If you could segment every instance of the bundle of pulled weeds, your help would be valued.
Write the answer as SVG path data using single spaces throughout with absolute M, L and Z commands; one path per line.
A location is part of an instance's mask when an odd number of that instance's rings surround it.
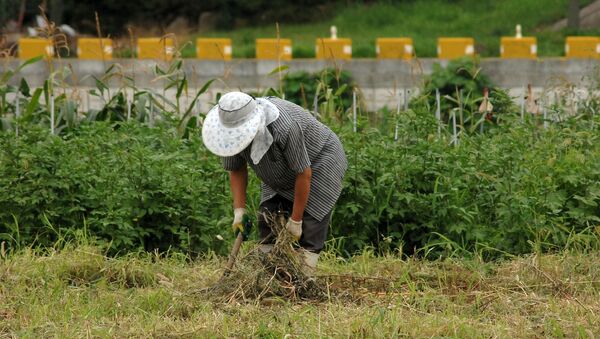
M 248 301 L 258 301 L 277 297 L 292 301 L 305 300 L 325 300 L 327 296 L 326 288 L 316 279 L 308 275 L 303 268 L 304 264 L 294 245 L 295 241 L 290 233 L 286 230 L 284 217 L 278 216 L 267 216 L 267 220 L 273 234 L 278 235 L 271 251 L 265 254 L 257 247 L 253 248 L 244 256 L 238 257 L 233 268 L 217 282 L 215 286 L 205 290 L 207 299 L 228 303 Z

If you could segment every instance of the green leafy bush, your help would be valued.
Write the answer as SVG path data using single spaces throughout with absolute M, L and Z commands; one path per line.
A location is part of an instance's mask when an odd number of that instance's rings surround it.
M 436 137 L 436 122 L 430 113 L 410 110 L 399 117 L 398 140 L 376 129 L 367 129 L 355 134 L 346 127 L 338 128 L 350 165 L 345 180 L 343 193 L 335 209 L 332 224 L 332 236 L 339 240 L 341 250 L 351 254 L 371 245 L 381 250 L 398 249 L 408 252 L 423 248 L 435 249 L 434 253 L 450 251 L 464 254 L 480 251 L 490 258 L 506 253 L 518 254 L 570 246 L 599 246 L 600 165 L 595 161 L 600 155 L 597 128 L 591 129 L 588 120 L 573 120 L 544 130 L 534 123 L 508 123 L 489 133 L 464 137 L 458 147 L 450 146 L 446 136 Z M 174 249 L 195 253 L 213 250 L 222 253 L 226 247 L 217 235 L 232 239 L 228 230 L 231 208 L 227 175 L 217 158 L 206 151 L 196 130 L 188 139 L 177 139 L 175 129 L 160 126 L 149 128 L 137 123 L 112 125 L 104 122 L 83 125 L 62 137 L 52 136 L 46 130 L 30 126 L 17 139 L 13 133 L 0 133 L 0 234 L 10 244 L 51 246 L 60 238 L 84 229 L 93 237 L 110 242 L 112 252 Z M 256 208 L 258 196 L 256 181 L 252 182 L 249 202 Z
M 197 135 L 188 140 L 175 138 L 173 130 L 161 127 L 150 128 L 137 124 L 124 124 L 115 129 L 111 125 L 100 122 L 84 126 L 62 138 L 50 135 L 45 129 L 30 127 L 17 139 L 12 133 L 0 133 L 0 232 L 5 240 L 23 245 L 30 244 L 50 246 L 60 237 L 85 226 L 92 236 L 111 242 L 112 251 L 130 251 L 138 248 L 166 250 L 170 248 L 194 252 L 219 251 L 221 247 L 215 236 L 219 234 L 227 235 L 220 222 L 231 213 L 226 172 L 220 169 L 220 162 L 206 151 Z
M 350 162 L 343 191 L 333 215 L 331 231 L 340 252 L 352 253 L 370 246 L 382 251 L 397 249 L 439 254 L 480 252 L 485 257 L 551 250 L 564 247 L 600 248 L 600 165 L 594 160 L 600 158 L 598 97 L 589 98 L 572 117 L 559 102 L 551 111 L 564 117 L 542 125 L 540 117 L 532 116 L 523 121 L 505 92 L 498 90 L 493 98 L 494 113 L 503 116 L 482 133 L 467 133 L 478 111 L 480 83 L 477 77 L 463 73 L 465 66 L 455 62 L 448 70 L 439 69 L 430 80 L 442 89 L 464 87 L 465 98 L 457 108 L 451 94 L 443 96 L 450 106 L 445 113 L 461 111 L 460 143 L 452 144 L 445 120 L 438 122 L 434 117 L 431 92 L 415 99 L 407 110 L 394 115 L 385 109 L 381 128 L 370 128 L 372 115 L 359 116 L 358 133 L 354 133 L 347 112 L 352 99 L 350 74 L 329 69 L 317 74 L 293 73 L 286 75 L 284 87 L 286 98 L 312 109 L 316 99 L 320 117 L 339 134 Z M 48 97 L 55 93 L 52 82 L 32 91 L 24 81 L 18 87 L 7 84 L 14 72 L 8 70 L 0 79 L 0 116 L 3 126 L 0 135 L 0 239 L 10 246 L 51 246 L 64 238 L 83 233 L 109 243 L 112 254 L 137 250 L 178 250 L 192 253 L 225 252 L 226 247 L 218 235 L 230 241 L 231 201 L 227 176 L 219 161 L 204 148 L 197 125 L 202 118 L 193 112 L 197 98 L 210 86 L 210 81 L 197 91 L 193 101 L 184 106 L 179 102 L 188 85 L 179 59 L 167 68 L 155 68 L 156 75 L 167 80 L 166 87 L 178 90 L 173 101 L 126 83 L 118 91 L 110 91 L 102 80 L 118 75 L 112 67 L 90 93 L 103 99 L 104 107 L 79 114 L 75 102 L 63 94 L 55 95 L 56 134 L 50 135 Z M 250 210 L 256 210 L 259 188 L 253 175 L 249 195 Z M 15 117 L 16 105 L 7 96 L 20 92 L 21 116 Z M 129 111 L 123 91 L 135 92 Z M 21 133 L 15 133 L 18 122 Z
M 457 99 L 462 92 L 462 104 L 471 111 L 476 111 L 479 106 L 480 100 L 473 100 L 482 96 L 485 88 L 490 88 L 490 101 L 494 106 L 495 112 L 504 113 L 510 112 L 513 103 L 504 90 L 497 88 L 486 75 L 482 73 L 477 60 L 472 58 L 462 58 L 450 61 L 445 68 L 439 64 L 434 64 L 432 74 L 426 78 L 423 94 L 426 96 L 431 107 L 435 107 L 435 90 L 439 90 L 441 96 L 449 97 Z M 451 108 L 456 107 L 459 103 L 446 100 L 442 105 L 442 111 L 447 111 Z
M 319 72 L 311 73 L 303 71 L 288 73 L 283 79 L 283 88 L 285 99 L 295 103 L 312 111 L 314 110 L 315 100 L 315 96 L 317 99 L 318 111 L 323 117 L 328 116 L 332 116 L 338 120 L 342 120 L 343 113 L 352 106 L 352 91 L 355 85 L 349 72 L 333 69 L 325 69 Z
M 503 124 L 490 133 L 462 138 L 459 146 L 449 146 L 449 137 L 436 137 L 436 122 L 429 111 L 415 112 L 411 110 L 401 116 L 398 142 L 376 130 L 342 134 L 350 165 L 346 178 L 344 192 L 337 205 L 333 218 L 333 236 L 343 239 L 341 248 L 351 253 L 368 245 L 380 249 L 399 248 L 410 254 L 416 249 L 428 248 L 465 254 L 476 251 L 492 257 L 507 253 L 518 254 L 541 250 L 545 251 L 570 246 L 586 248 L 599 246 L 600 229 L 596 226 L 600 221 L 600 166 L 596 160 L 600 155 L 595 128 L 590 131 L 590 122 L 574 120 L 544 130 L 535 122 L 521 124 L 517 121 Z
M 486 75 L 482 73 L 477 60 L 469 57 L 450 61 L 445 67 L 439 64 L 434 64 L 433 73 L 426 78 L 422 94 L 412 100 L 411 106 L 417 109 L 435 111 L 437 106 L 436 99 L 436 91 L 439 91 L 440 99 L 440 116 L 443 121 L 449 124 L 454 113 L 460 123 L 460 129 L 467 132 L 479 130 L 480 124 L 484 124 L 484 113 L 480 112 L 480 107 L 484 98 L 485 89 L 489 90 L 488 99 L 493 108 L 486 120 L 494 126 L 498 119 L 504 116 L 516 113 L 518 109 L 506 90 L 496 87 Z

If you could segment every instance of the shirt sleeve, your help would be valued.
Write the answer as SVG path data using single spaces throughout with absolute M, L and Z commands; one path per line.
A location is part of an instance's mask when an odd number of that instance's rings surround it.
M 293 122 L 290 128 L 284 153 L 284 156 L 290 168 L 297 174 L 302 173 L 307 168 L 311 166 L 311 162 L 305 145 L 304 134 L 298 122 Z
M 227 157 L 221 157 L 222 163 L 222 164 L 225 170 L 229 171 L 233 171 L 238 170 L 245 166 L 246 162 L 244 158 L 238 154 L 233 156 Z

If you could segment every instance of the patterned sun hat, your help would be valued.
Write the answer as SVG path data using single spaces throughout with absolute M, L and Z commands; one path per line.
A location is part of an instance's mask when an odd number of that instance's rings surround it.
M 255 99 L 249 95 L 241 92 L 231 92 L 221 96 L 219 102 L 208 113 L 204 121 L 202 131 L 202 138 L 205 145 L 211 152 L 219 156 L 232 156 L 237 154 L 244 150 L 253 140 L 262 125 L 264 125 L 265 114 L 263 105 L 259 105 Z

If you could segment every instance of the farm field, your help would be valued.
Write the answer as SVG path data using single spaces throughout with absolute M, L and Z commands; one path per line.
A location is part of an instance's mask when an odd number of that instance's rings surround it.
M 334 210 L 327 247 L 319 266 L 318 281 L 326 297 L 308 300 L 218 293 L 206 289 L 219 284 L 225 257 L 231 247 L 231 201 L 227 176 L 218 159 L 203 146 L 200 127 L 205 113 L 195 111 L 196 101 L 212 83 L 189 95 L 195 99 L 183 105 L 181 99 L 187 90 L 187 78 L 178 59 L 164 69 L 156 67 L 156 76 L 177 92 L 173 100 L 140 88 L 124 77 L 120 88 L 110 89 L 102 80 L 120 75 L 112 67 L 89 93 L 103 102 L 103 106 L 84 111 L 80 101 L 64 92 L 65 83 L 48 80 L 43 88 L 30 88 L 25 80 L 9 84 L 18 70 L 7 71 L 0 79 L 0 301 L 0 335 L 22 337 L 72 336 L 125 337 L 286 336 L 447 337 L 596 337 L 599 332 L 600 180 L 599 99 L 592 91 L 588 98 L 576 98 L 567 86 L 554 101 L 520 106 L 502 89 L 494 87 L 483 74 L 471 75 L 472 61 L 456 61 L 433 72 L 420 94 L 395 111 L 353 112 L 350 75 L 329 70 L 314 74 L 287 74 L 281 88 L 289 100 L 317 104 L 320 118 L 341 137 L 349 164 L 341 196 Z M 247 206 L 252 213 L 258 206 L 258 180 L 252 175 Z M 319 87 L 311 98 L 302 94 L 303 85 Z M 243 250 L 249 254 L 256 239 L 256 231 Z M 256 95 L 282 95 L 275 88 Z
M 0 335 L 4 337 L 257 337 L 277 338 L 286 337 L 496 337 L 507 338 L 562 337 L 594 338 L 600 334 L 600 269 L 597 264 L 600 256 L 599 252 L 581 253 L 563 251 L 552 254 L 531 255 L 486 263 L 476 259 L 453 258 L 429 261 L 391 255 L 375 256 L 370 251 L 342 260 L 331 253 L 325 253 L 318 276 L 329 287 L 330 297 L 323 301 L 294 301 L 274 298 L 261 301 L 232 300 L 228 302 L 214 302 L 201 291 L 216 282 L 221 274 L 224 260 L 210 255 L 193 261 L 177 253 L 160 256 L 152 254 L 131 254 L 120 258 L 104 257 L 102 248 L 81 244 L 42 252 L 25 249 L 0 260 Z
M 123 67 L 123 60 L 99 65 L 94 76 L 59 59 L 35 57 L 22 63 L 6 62 L 0 72 L 0 338 L 92 337 L 107 338 L 194 338 L 217 337 L 304 338 L 320 337 L 600 338 L 600 68 L 591 70 L 577 83 L 558 81 L 538 92 L 526 85 L 516 98 L 489 78 L 475 57 L 434 64 L 415 91 L 394 88 L 395 104 L 371 111 L 351 73 L 338 67 L 306 72 L 279 66 L 269 73 L 278 84 L 247 94 L 280 97 L 300 105 L 339 136 L 348 165 L 314 278 L 306 269 L 284 217 L 268 220 L 277 239 L 268 254 L 259 250 L 256 222 L 260 194 L 258 178 L 250 172 L 245 213 L 233 212 L 230 179 L 219 158 L 206 148 L 202 134 L 206 110 L 221 98 L 221 88 L 227 73 L 198 85 L 187 67 L 194 48 L 180 40 L 184 53 L 167 62 L 140 61 L 150 67 L 141 79 Z M 330 25 L 337 25 L 340 37 L 354 38 L 354 57 L 374 57 L 374 38 L 405 35 L 413 37 L 418 57 L 435 56 L 435 38 L 442 35 L 475 37 L 480 56 L 497 56 L 499 37 L 512 34 L 515 23 L 523 24 L 526 35 L 537 35 L 541 56 L 561 56 L 567 30 L 552 32 L 548 27 L 564 16 L 568 0 L 442 1 L 349 1 L 329 15 L 301 25 L 280 25 L 278 35 L 294 39 L 294 57 L 313 58 L 314 38 L 328 34 Z M 251 28 L 193 33 L 182 40 L 203 36 L 226 36 L 234 38 L 234 57 L 253 57 L 254 38 L 276 36 L 275 27 L 255 25 Z M 135 6 L 152 21 L 165 3 L 146 0 L 137 3 L 99 2 L 107 14 Z M 242 20 L 239 10 L 265 1 L 243 1 L 221 9 L 220 15 Z M 233 269 L 224 269 L 235 237 L 245 239 Z M 76 7 L 78 2 L 50 1 L 50 13 L 70 13 L 59 6 Z M 69 53 L 50 21 L 45 22 L 60 53 Z M 233 213 L 243 216 L 244 237 L 232 232 Z M 89 80 L 90 87 L 77 87 L 77 78 Z M 193 4 L 211 13 L 210 3 Z M 0 0 L 4 9 L 15 4 Z M 600 31 L 578 31 L 596 36 Z
M 489 259 L 559 249 L 595 250 L 599 247 L 600 168 L 595 160 L 600 156 L 598 97 L 576 98 L 568 86 L 555 101 L 517 106 L 505 91 L 494 87 L 482 73 L 474 78 L 468 70 L 477 68 L 469 61 L 458 61 L 434 71 L 421 93 L 396 111 L 360 112 L 353 114 L 349 74 L 326 71 L 315 75 L 287 74 L 282 85 L 286 98 L 301 104 L 317 102 L 319 117 L 341 137 L 349 164 L 341 196 L 332 215 L 331 234 L 337 252 L 349 257 L 369 246 L 380 252 L 399 249 L 409 254 L 425 250 L 437 255 L 473 254 Z M 110 255 L 139 250 L 174 250 L 195 255 L 212 251 L 225 255 L 226 248 L 217 235 L 231 241 L 231 233 L 225 231 L 231 208 L 227 176 L 218 159 L 203 146 L 200 129 L 204 112 L 196 112 L 196 100 L 211 86 L 211 81 L 195 93 L 186 93 L 187 80 L 180 61 L 175 61 L 166 69 L 155 69 L 167 88 L 178 89 L 174 99 L 166 99 L 159 93 L 139 89 L 125 78 L 120 89 L 109 89 L 99 78 L 90 93 L 105 105 L 82 112 L 81 101 L 61 91 L 61 86 L 49 82 L 42 88 L 30 88 L 24 79 L 17 85 L 0 85 L 0 115 L 3 131 L 0 135 L 0 221 L 2 238 L 11 249 L 27 246 L 53 246 L 58 238 L 75 236 L 84 229 L 96 239 L 110 244 Z M 249 209 L 254 212 L 258 204 L 258 184 L 252 184 L 249 193 Z M 110 67 L 103 79 L 119 76 L 117 67 Z M 494 107 L 488 113 L 480 111 L 484 100 Z M 282 95 L 275 88 L 256 95 Z M 195 99 L 183 104 L 181 98 L 186 94 Z M 489 97 L 482 97 L 482 90 L 491 87 Z M 7 82 L 14 74 L 11 70 L 2 79 Z

